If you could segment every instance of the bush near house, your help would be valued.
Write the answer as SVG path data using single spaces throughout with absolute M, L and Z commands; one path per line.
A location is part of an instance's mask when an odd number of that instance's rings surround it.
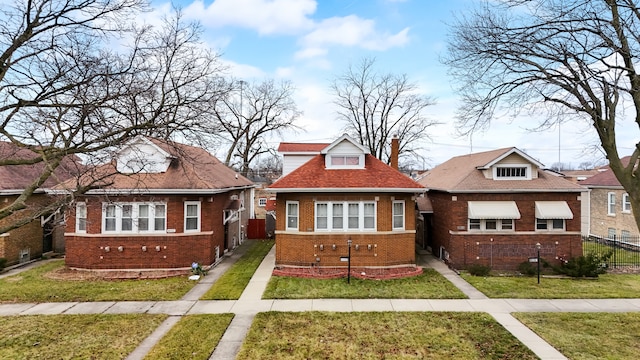
M 591 253 L 573 258 L 563 262 L 561 266 L 555 268 L 556 271 L 562 274 L 572 277 L 592 277 L 597 278 L 599 274 L 603 274 L 606 273 L 607 268 L 606 264 L 608 260 L 612 255 L 611 251 L 604 254 L 599 254 Z
M 2 272 L 6 266 L 7 260 L 6 258 L 0 258 L 0 272 Z

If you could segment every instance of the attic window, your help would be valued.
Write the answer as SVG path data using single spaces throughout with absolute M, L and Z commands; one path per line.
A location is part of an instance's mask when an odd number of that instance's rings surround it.
M 332 155 L 331 158 L 331 165 L 334 166 L 356 166 L 360 164 L 359 161 L 360 160 L 359 156 L 340 156 Z
M 531 179 L 531 169 L 530 165 L 499 165 L 494 167 L 494 179 L 503 180 L 527 180 Z

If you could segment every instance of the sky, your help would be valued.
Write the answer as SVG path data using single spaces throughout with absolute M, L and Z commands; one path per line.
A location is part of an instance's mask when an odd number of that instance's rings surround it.
M 266 79 L 291 81 L 296 89 L 294 99 L 298 108 L 303 114 L 296 122 L 305 132 L 285 134 L 283 138 L 270 138 L 269 145 L 276 149 L 279 142 L 330 142 L 342 135 L 343 124 L 337 120 L 329 86 L 332 80 L 366 58 L 375 58 L 376 71 L 383 74 L 406 74 L 410 81 L 416 83 L 420 92 L 435 99 L 436 104 L 426 109 L 426 115 L 432 120 L 443 124 L 430 128 L 430 138 L 420 145 L 422 154 L 426 159 L 423 168 L 433 167 L 454 156 L 506 147 L 515 146 L 549 167 L 558 162 L 567 163 L 578 166 L 581 162 L 604 158 L 601 153 L 593 151 L 593 145 L 598 143 L 595 133 L 587 123 L 569 123 L 541 132 L 531 132 L 538 124 L 537 120 L 525 118 L 511 122 L 503 118 L 495 118 L 487 131 L 468 137 L 459 137 L 456 131 L 455 112 L 460 103 L 447 68 L 440 60 L 445 55 L 448 26 L 456 15 L 464 14 L 465 9 L 477 4 L 477 0 L 185 0 L 174 0 L 173 4 L 181 8 L 186 19 L 200 22 L 204 29 L 203 40 L 221 55 L 221 59 L 229 68 L 229 75 L 250 82 L 260 82 Z M 153 13 L 145 15 L 147 22 L 172 11 L 171 3 L 164 0 L 152 0 Z M 621 156 L 632 153 L 634 138 L 619 140 Z

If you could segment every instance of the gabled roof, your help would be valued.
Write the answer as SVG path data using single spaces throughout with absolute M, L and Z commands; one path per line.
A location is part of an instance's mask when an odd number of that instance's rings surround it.
M 417 183 L 410 178 L 380 161 L 370 154 L 365 154 L 365 169 L 326 169 L 324 155 L 317 155 L 307 162 L 271 185 L 268 189 L 275 192 L 405 192 L 418 193 L 426 190 L 423 186 Z
M 298 153 L 303 154 L 310 153 L 317 154 L 326 147 L 331 144 L 327 143 L 301 143 L 281 142 L 277 150 L 278 152 L 283 153 Z
M 173 159 L 166 172 L 154 173 L 118 174 L 114 163 L 105 164 L 94 169 L 82 177 L 80 183 L 86 184 L 99 177 L 105 177 L 98 184 L 98 189 L 92 190 L 88 193 L 146 193 L 165 194 L 186 193 L 209 194 L 217 193 L 236 188 L 249 188 L 254 186 L 252 182 L 228 167 L 204 149 L 175 142 L 151 138 L 147 138 L 155 145 L 162 149 Z M 74 188 L 76 185 L 75 181 L 62 184 L 68 188 Z
M 618 180 L 613 172 L 608 165 L 607 165 L 600 168 L 598 173 L 580 182 L 582 185 L 588 187 L 601 187 L 622 188 L 622 186 Z M 630 156 L 627 156 L 620 159 L 623 165 L 626 166 L 630 160 Z
M 328 153 L 337 146 L 344 141 L 346 141 L 350 143 L 357 148 L 364 154 L 369 154 L 370 152 L 369 150 L 359 143 L 357 141 L 346 134 L 343 134 L 342 136 L 334 141 L 326 147 L 325 148 L 321 150 L 321 154 L 326 154 Z
M 35 163 L 37 164 L 23 165 L 10 165 L 0 166 L 0 191 L 4 194 L 16 194 L 20 193 L 38 177 L 42 174 L 45 166 L 45 162 Z M 65 157 L 49 178 L 44 183 L 40 188 L 45 189 L 50 188 L 78 174 L 82 171 L 82 165 L 78 157 L 74 155 L 70 155 Z M 29 149 L 21 148 L 9 142 L 0 142 L 0 159 L 5 160 L 27 160 L 36 158 L 39 155 Z
M 481 170 L 492 164 L 496 164 L 498 159 L 503 159 L 517 151 L 512 147 L 454 157 L 429 171 L 420 178 L 418 182 L 430 189 L 451 192 L 535 192 L 584 191 L 582 187 L 561 177 L 549 174 L 545 171 L 538 169 L 538 177 L 530 180 L 495 180 L 486 178 Z M 541 164 L 536 161 L 534 165 Z M 524 158 L 528 160 L 529 156 Z
M 529 156 L 529 155 L 514 147 L 510 148 L 505 148 L 508 150 L 503 153 L 497 157 L 491 160 L 487 163 L 478 167 L 478 169 L 488 169 L 492 166 L 498 163 L 505 158 L 512 154 L 517 154 L 526 160 L 530 163 L 542 169 L 544 165 L 535 159 Z M 501 150 L 503 149 L 498 149 Z

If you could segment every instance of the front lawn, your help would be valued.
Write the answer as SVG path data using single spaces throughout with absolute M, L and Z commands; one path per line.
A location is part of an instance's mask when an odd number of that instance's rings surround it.
M 58 302 L 77 301 L 81 302 L 96 301 L 122 301 L 126 300 L 147 301 L 178 300 L 194 286 L 195 282 L 188 280 L 187 276 L 182 276 L 163 279 L 117 280 L 60 280 L 48 278 L 45 274 L 58 270 L 64 266 L 64 260 L 52 262 L 0 280 L 0 303 L 41 302 Z
M 233 314 L 222 314 L 208 315 L 190 315 L 182 317 L 178 323 L 152 348 L 145 358 L 151 360 L 174 359 L 189 359 L 196 360 L 200 359 L 205 360 L 210 358 L 220 339 L 226 330 L 233 318 Z
M 534 331 L 570 359 L 637 359 L 640 352 L 640 313 L 514 313 L 513 315 Z
M 543 299 L 617 298 L 640 298 L 640 275 L 622 274 L 604 274 L 595 279 L 548 278 L 542 277 L 539 285 L 536 277 L 496 276 L 483 277 L 472 276 L 463 272 L 462 277 L 480 291 L 492 298 L 520 298 Z
M 166 319 L 166 315 L 130 314 L 126 315 L 58 315 L 14 316 L 0 317 L 0 359 L 123 359 L 131 352 Z
M 314 279 L 278 276 L 272 276 L 263 295 L 263 299 L 308 299 L 331 298 L 362 299 L 376 298 L 403 299 L 446 299 L 467 298 L 464 294 L 435 270 L 426 268 L 421 275 L 399 279 L 387 280 L 376 280 L 350 279 L 351 283 L 347 284 L 347 279 Z
M 253 275 L 265 257 L 274 245 L 274 241 L 248 240 L 253 242 L 250 247 L 243 256 L 234 263 L 213 285 L 200 300 L 238 300 Z
M 493 319 L 490 315 L 483 313 L 453 313 L 449 312 L 435 313 L 398 313 L 390 312 L 368 313 L 334 313 L 322 312 L 288 313 L 268 312 L 257 315 L 236 359 L 431 359 L 537 359 L 535 355 Z

